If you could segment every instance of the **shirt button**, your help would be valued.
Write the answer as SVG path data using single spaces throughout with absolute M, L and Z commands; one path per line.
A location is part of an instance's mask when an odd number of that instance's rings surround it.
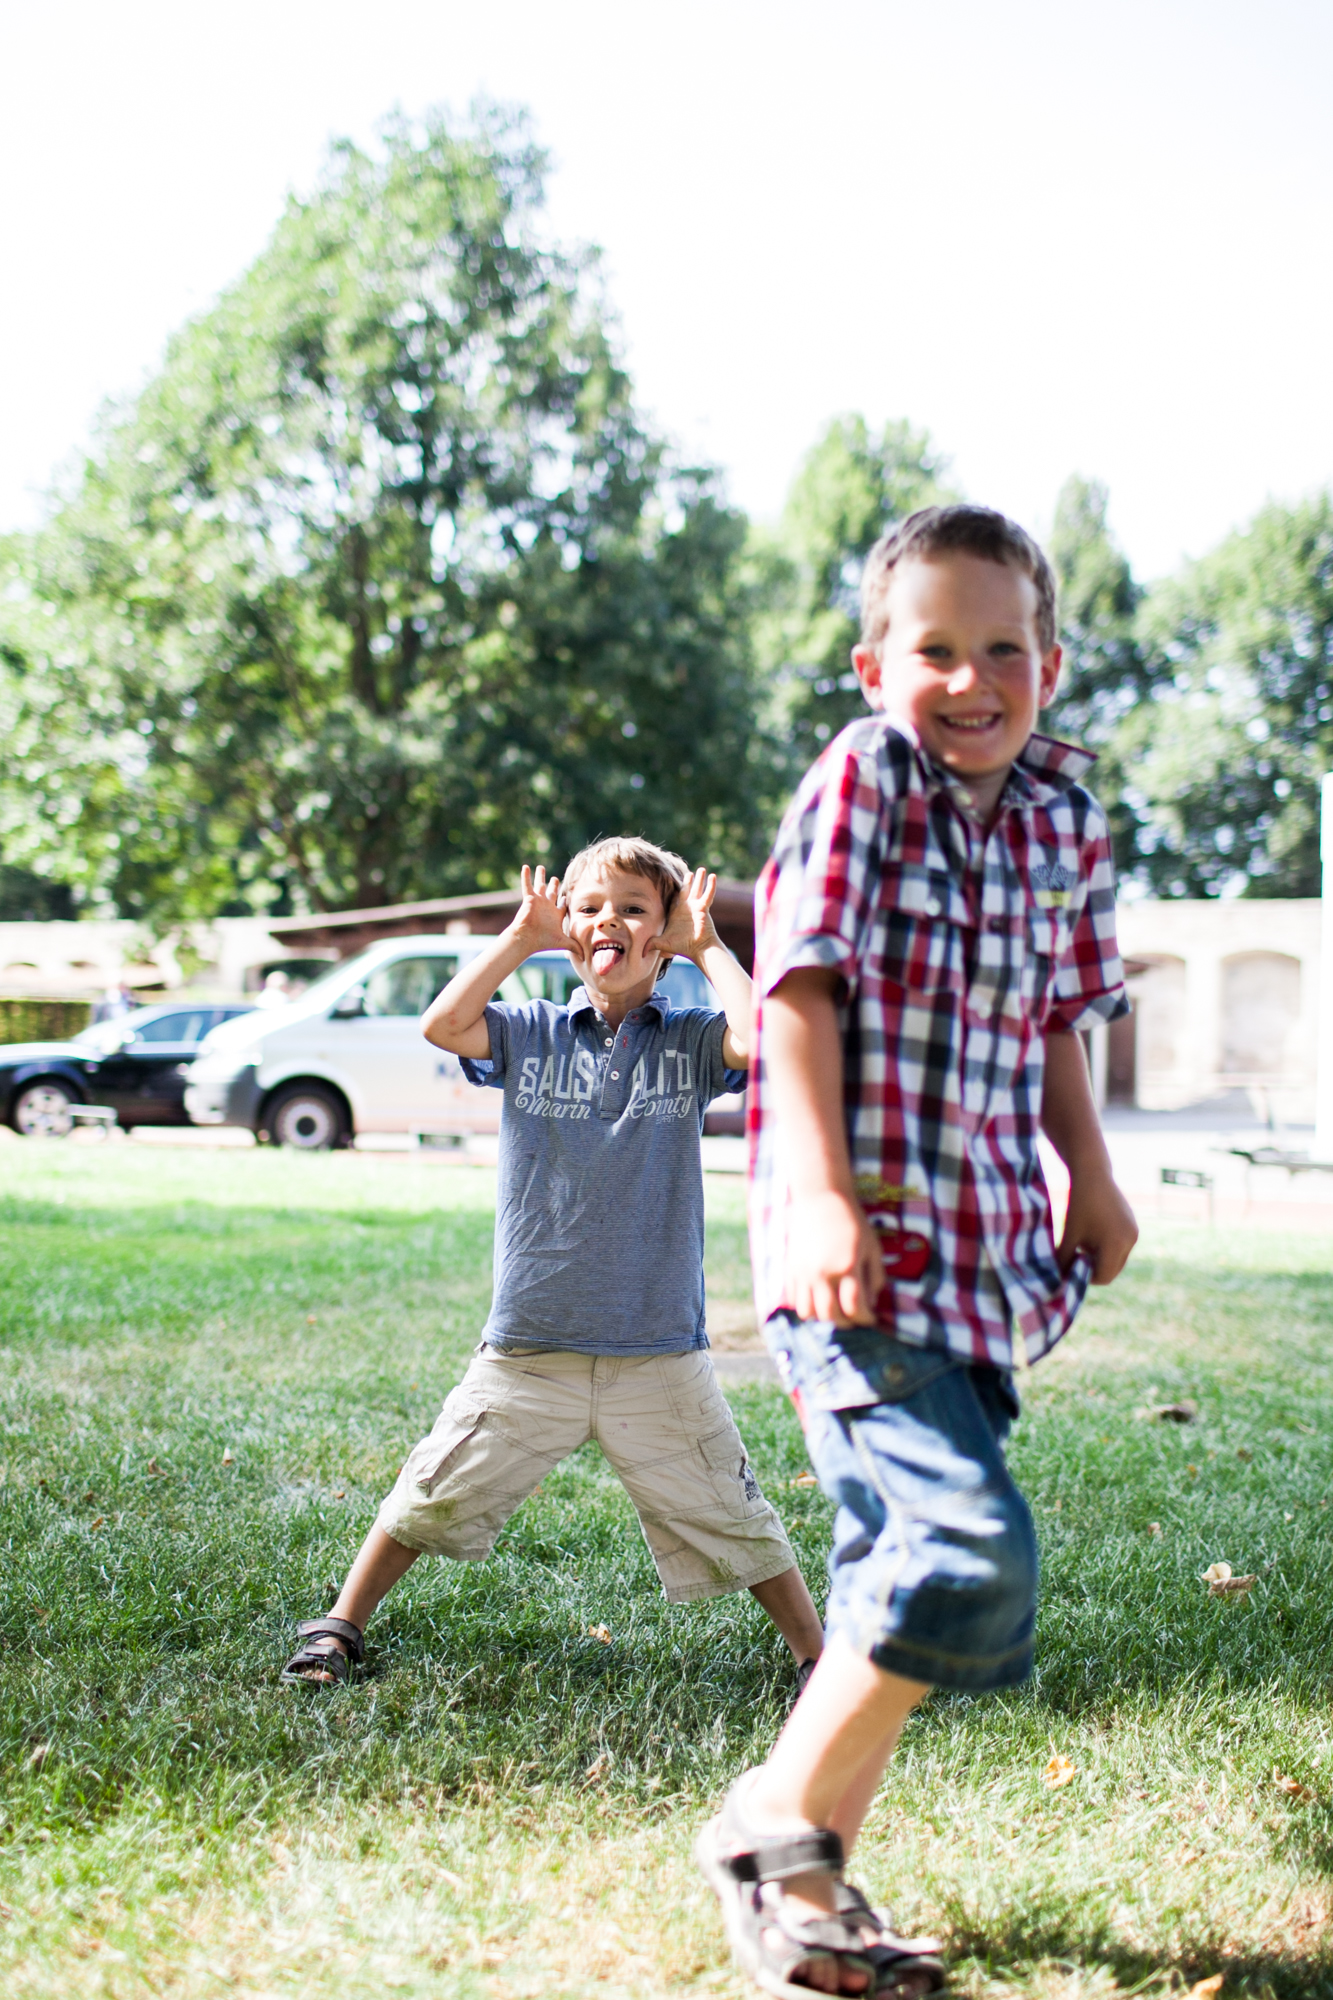
M 932 896 L 925 902 L 925 912 L 931 916 L 939 916 L 942 912 L 942 906 L 939 900 Z
M 619 1080 L 619 1072 L 614 1070 L 610 1072 L 612 1080 Z
M 614 1045 L 614 1037 L 609 1037 L 605 1039 L 604 1045 L 609 1048 Z

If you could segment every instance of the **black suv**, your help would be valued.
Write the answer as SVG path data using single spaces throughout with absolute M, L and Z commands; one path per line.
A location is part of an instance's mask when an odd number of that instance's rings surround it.
M 69 1041 L 0 1045 L 0 1097 L 4 1121 L 23 1136 L 66 1136 L 72 1127 L 71 1106 L 86 1103 L 114 1108 L 119 1125 L 128 1130 L 137 1125 L 190 1125 L 183 1103 L 186 1073 L 202 1039 L 213 1027 L 251 1009 L 246 1005 L 176 1004 L 141 1008 L 119 1018 L 94 1024 Z

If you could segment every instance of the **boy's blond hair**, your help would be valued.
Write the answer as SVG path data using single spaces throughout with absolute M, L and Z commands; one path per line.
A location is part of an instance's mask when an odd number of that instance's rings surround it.
M 650 881 L 662 899 L 665 917 L 669 919 L 678 894 L 690 879 L 691 872 L 683 858 L 640 837 L 616 836 L 594 841 L 574 855 L 563 874 L 563 885 L 567 895 L 582 874 L 597 866 L 619 875 L 636 875 Z
M 1037 597 L 1037 635 L 1044 656 L 1055 645 L 1057 629 L 1057 585 L 1052 567 L 1038 543 L 1019 525 L 994 509 L 959 504 L 920 509 L 880 537 L 868 554 L 861 578 L 861 644 L 873 648 L 881 643 L 888 629 L 887 596 L 894 568 L 905 559 L 929 560 L 958 551 L 1020 569 L 1033 583 Z

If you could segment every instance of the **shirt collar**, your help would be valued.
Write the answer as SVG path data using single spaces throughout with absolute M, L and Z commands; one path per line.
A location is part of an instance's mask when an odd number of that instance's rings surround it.
M 1075 745 L 1034 731 L 1011 769 L 1002 796 L 1002 803 L 1042 803 L 1072 787 L 1084 778 L 1097 761 L 1095 754 Z M 912 725 L 900 717 L 885 717 L 886 723 L 912 745 L 924 785 L 931 790 L 945 790 L 966 810 L 966 792 L 957 779 L 925 752 Z
M 581 985 L 574 990 L 567 1004 L 567 1019 L 576 1024 L 580 1016 L 586 1013 L 596 1015 L 597 1011 L 586 990 Z M 639 1010 L 654 1009 L 664 1018 L 670 1010 L 671 1002 L 658 985 L 642 1004 Z

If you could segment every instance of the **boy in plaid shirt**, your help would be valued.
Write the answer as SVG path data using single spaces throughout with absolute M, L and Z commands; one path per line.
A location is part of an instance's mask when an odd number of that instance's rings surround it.
M 1012 1370 L 1045 1354 L 1070 1326 L 1089 1282 L 1110 1283 L 1132 1250 L 1137 1225 L 1112 1176 L 1077 1032 L 1128 1010 L 1115 938 L 1113 878 L 1105 816 L 1081 782 L 1093 758 L 1033 731 L 1059 680 L 1054 578 L 1044 554 L 1021 528 L 989 509 L 957 506 L 918 512 L 872 549 L 862 582 L 862 639 L 852 657 L 874 716 L 845 728 L 807 775 L 786 815 L 757 894 L 755 1051 L 750 1089 L 751 1231 L 760 1317 L 825 1491 L 838 1502 L 825 1652 L 766 1765 L 740 1779 L 697 1845 L 742 1964 L 767 1991 L 922 1996 L 937 1989 L 944 1970 L 930 1943 L 899 1938 L 841 1872 L 907 1714 L 932 1686 L 975 1692 L 1015 1685 L 1030 1671 L 1038 1561 L 1030 1513 L 1004 1465 L 1003 1442 L 1018 1411 Z M 1036 1141 L 1043 1130 L 1071 1171 L 1068 1215 L 1057 1247 Z

